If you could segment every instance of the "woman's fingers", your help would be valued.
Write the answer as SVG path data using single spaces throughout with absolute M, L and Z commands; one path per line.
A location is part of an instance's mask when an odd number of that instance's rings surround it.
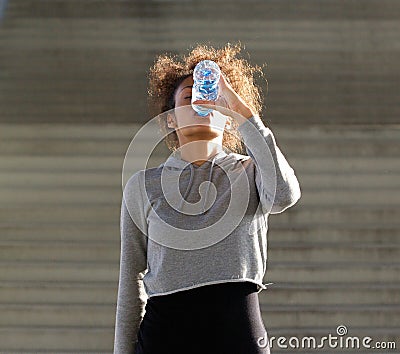
M 221 74 L 219 83 L 221 91 L 221 94 L 225 96 L 228 102 L 228 103 L 232 100 L 234 100 L 238 98 L 239 96 L 234 90 L 230 84 L 227 81 L 224 75 L 222 74 Z
M 248 118 L 254 115 L 243 99 L 241 97 L 232 87 L 223 74 L 221 74 L 219 83 L 221 91 L 221 95 L 224 97 L 227 107 L 241 116 Z
M 216 110 L 225 115 L 233 118 L 238 120 L 239 124 L 243 122 L 243 119 L 247 119 L 254 115 L 254 114 L 245 102 L 235 91 L 222 73 L 221 73 L 219 82 L 220 88 L 220 96 L 216 101 L 198 100 L 193 102 L 193 104 L 203 106 L 207 108 Z

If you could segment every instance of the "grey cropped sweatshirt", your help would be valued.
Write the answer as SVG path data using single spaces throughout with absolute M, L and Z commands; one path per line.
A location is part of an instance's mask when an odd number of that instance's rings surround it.
M 129 178 L 123 190 L 120 221 L 121 241 L 120 266 L 114 341 L 114 354 L 133 354 L 140 324 L 145 313 L 146 300 L 150 297 L 168 294 L 209 284 L 237 281 L 249 281 L 258 284 L 258 292 L 268 287 L 263 283 L 267 262 L 267 245 L 268 215 L 282 212 L 297 202 L 301 195 L 299 183 L 294 171 L 278 147 L 272 132 L 263 122 L 259 116 L 254 116 L 239 125 L 238 130 L 246 147 L 247 155 L 219 150 L 216 154 L 199 166 L 182 159 L 178 151 L 171 154 L 166 161 L 157 167 L 138 171 Z

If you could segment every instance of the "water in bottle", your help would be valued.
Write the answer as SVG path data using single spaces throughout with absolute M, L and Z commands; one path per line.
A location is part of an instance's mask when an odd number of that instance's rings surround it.
M 221 72 L 219 67 L 214 61 L 210 60 L 203 60 L 197 64 L 195 68 L 193 73 L 193 77 L 194 83 L 192 88 L 192 106 L 195 111 L 201 116 L 207 116 L 212 110 L 212 109 L 195 105 L 193 103 L 194 101 L 199 100 L 216 101 L 218 97 L 219 86 L 218 85 L 220 77 Z

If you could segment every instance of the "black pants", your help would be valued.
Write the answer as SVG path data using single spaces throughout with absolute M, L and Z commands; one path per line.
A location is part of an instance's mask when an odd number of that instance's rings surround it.
M 146 312 L 139 328 L 136 345 L 135 354 L 206 354 L 269 354 L 268 337 L 261 317 L 256 284 L 244 281 L 242 282 L 228 282 L 202 286 L 193 289 L 177 292 L 172 294 L 148 298 L 146 305 Z

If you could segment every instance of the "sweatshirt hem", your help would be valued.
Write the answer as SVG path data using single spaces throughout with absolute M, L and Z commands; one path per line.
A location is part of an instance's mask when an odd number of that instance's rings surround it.
M 254 279 L 246 278 L 236 278 L 234 279 L 225 279 L 219 280 L 200 283 L 191 286 L 180 288 L 173 290 L 165 292 L 148 295 L 148 298 L 165 295 L 172 294 L 178 292 L 192 289 L 207 285 L 217 284 L 221 283 L 232 282 L 239 282 L 248 281 L 256 284 L 261 288 L 256 292 L 258 293 L 263 290 L 267 289 L 267 285 L 273 284 L 272 282 L 264 284 L 261 282 L 255 281 Z

